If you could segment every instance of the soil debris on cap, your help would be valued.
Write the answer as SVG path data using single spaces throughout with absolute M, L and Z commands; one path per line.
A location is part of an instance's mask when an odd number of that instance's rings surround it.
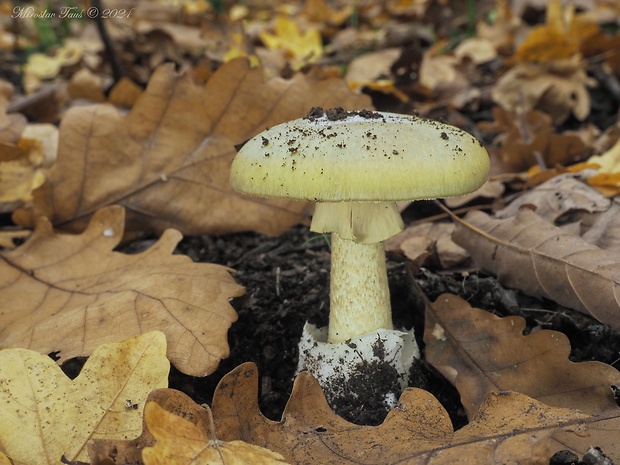
M 315 120 L 316 119 L 321 118 L 324 114 L 324 110 L 320 107 L 312 107 L 311 109 L 305 118 L 306 119 L 310 120 L 311 122 Z
M 378 112 L 369 110 L 349 111 L 345 110 L 341 107 L 331 108 L 333 109 L 324 110 L 320 107 L 313 107 L 304 119 L 306 119 L 312 122 L 319 118 L 326 116 L 329 121 L 341 121 L 353 116 L 359 116 L 366 119 L 379 119 L 383 116 Z

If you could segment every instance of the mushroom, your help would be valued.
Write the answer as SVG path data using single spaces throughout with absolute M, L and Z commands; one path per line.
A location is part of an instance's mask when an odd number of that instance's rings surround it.
M 313 108 L 306 117 L 272 127 L 245 143 L 233 161 L 231 172 L 231 185 L 239 192 L 256 196 L 297 199 L 317 202 L 311 225 L 311 231 L 331 234 L 332 257 L 330 281 L 330 312 L 327 336 L 308 325 L 301 340 L 308 339 L 310 346 L 299 350 L 302 359 L 316 349 L 316 339 L 327 339 L 327 345 L 351 347 L 350 340 L 368 335 L 369 340 L 386 342 L 385 335 L 393 330 L 383 241 L 401 231 L 404 225 L 396 204 L 400 200 L 432 199 L 460 195 L 474 191 L 487 180 L 490 164 L 486 151 L 473 136 L 455 127 L 439 122 L 413 116 L 364 110 L 360 111 L 328 110 Z M 411 358 L 418 353 L 412 333 L 397 332 L 397 339 L 408 333 L 409 344 L 396 343 L 396 350 L 405 351 Z M 356 342 L 353 359 L 360 354 L 360 346 Z M 326 374 L 317 378 L 333 379 L 329 368 Z M 407 366 L 402 366 L 398 370 L 406 378 Z M 319 359 L 326 360 L 325 355 L 316 355 Z M 300 367 L 309 362 L 301 360 Z

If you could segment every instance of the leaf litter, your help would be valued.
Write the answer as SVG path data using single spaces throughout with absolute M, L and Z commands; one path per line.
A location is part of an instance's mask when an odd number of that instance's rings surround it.
M 335 410 L 356 422 L 376 426 L 359 426 L 335 415 L 305 374 L 292 386 L 297 330 L 306 319 L 325 324 L 329 249 L 323 238 L 309 235 L 303 227 L 289 229 L 310 213 L 303 204 L 282 209 L 254 201 L 243 211 L 244 223 L 228 213 L 237 200 L 226 190 L 226 164 L 234 153 L 233 146 L 253 134 L 239 108 L 248 108 L 247 91 L 267 106 L 263 122 L 277 120 L 274 95 L 329 95 L 346 107 L 370 106 L 366 95 L 351 95 L 339 67 L 361 51 L 403 50 L 358 89 L 372 96 L 372 102 L 378 108 L 438 117 L 467 128 L 490 142 L 492 132 L 500 133 L 494 142 L 494 204 L 487 204 L 474 195 L 459 204 L 465 210 L 472 208 L 468 201 L 488 210 L 490 222 L 500 222 L 509 230 L 515 218 L 544 215 L 513 237 L 475 225 L 482 213 L 470 213 L 460 225 L 477 234 L 477 248 L 467 239 L 459 250 L 443 226 L 440 240 L 434 238 L 435 223 L 418 230 L 427 235 L 421 248 L 409 249 L 409 260 L 398 243 L 387 256 L 396 324 L 419 328 L 425 308 L 442 323 L 436 322 L 427 336 L 427 360 L 420 361 L 415 384 L 435 393 L 450 408 L 450 415 L 429 394 L 416 390 L 404 392 L 400 409 L 423 401 L 437 430 L 425 426 L 424 415 L 414 416 L 423 428 L 413 429 L 411 437 L 437 440 L 433 464 L 465 457 L 469 450 L 477 459 L 492 450 L 496 461 L 542 463 L 560 447 L 603 460 L 591 446 L 593 441 L 614 458 L 619 446 L 608 431 L 618 432 L 614 390 L 619 336 L 602 323 L 612 323 L 618 306 L 601 304 L 613 291 L 570 293 L 589 280 L 572 279 L 576 269 L 596 275 L 595 282 L 615 283 L 614 273 L 607 276 L 592 258 L 571 262 L 571 250 L 581 236 L 610 261 L 612 255 L 604 248 L 614 244 L 615 172 L 589 164 L 588 168 L 601 170 L 586 181 L 604 196 L 598 196 L 584 188 L 582 175 L 571 188 L 552 177 L 574 169 L 563 166 L 610 149 L 618 136 L 611 79 L 619 75 L 620 61 L 611 51 L 617 38 L 599 26 L 614 18 L 613 7 L 598 1 L 582 7 L 587 11 L 563 10 L 559 1 L 547 2 L 546 10 L 521 10 L 505 1 L 477 5 L 481 17 L 490 14 L 477 24 L 462 19 L 464 10 L 439 7 L 439 2 L 332 9 L 324 1 L 307 1 L 303 8 L 282 9 L 258 16 L 252 5 L 230 8 L 230 17 L 213 15 L 206 2 L 150 7 L 143 2 L 132 20 L 109 22 L 110 34 L 123 49 L 122 59 L 132 79 L 114 86 L 110 96 L 108 71 L 102 71 L 98 37 L 85 27 L 81 38 L 47 53 L 53 59 L 65 54 L 71 59 L 53 63 L 53 73 L 33 73 L 21 84 L 36 93 L 9 105 L 33 118 L 53 118 L 58 106 L 47 106 L 45 82 L 68 78 L 75 68 L 83 68 L 71 77 L 70 94 L 130 108 L 128 114 L 107 104 L 73 108 L 54 118 L 60 120 L 60 156 L 53 168 L 44 170 L 48 182 L 35 192 L 30 204 L 30 186 L 15 199 L 25 207 L 14 218 L 30 228 L 43 212 L 57 226 L 84 232 L 72 237 L 48 229 L 7 255 L 8 258 L 27 249 L 28 244 L 51 248 L 58 240 L 80 244 L 96 220 L 110 210 L 100 208 L 119 203 L 126 208 L 128 221 L 120 228 L 132 232 L 162 232 L 171 225 L 186 233 L 237 233 L 184 239 L 179 248 L 192 257 L 237 269 L 235 277 L 250 292 L 233 303 L 241 318 L 229 333 L 232 354 L 211 377 L 191 378 L 175 371 L 170 379 L 193 396 L 209 402 L 226 427 L 220 440 L 232 444 L 236 439 L 227 436 L 226 428 L 239 429 L 249 438 L 257 432 L 263 442 L 266 431 L 275 449 L 282 442 L 299 440 L 299 432 L 277 432 L 289 419 L 307 428 L 302 435 L 300 464 L 310 457 L 332 463 L 338 459 L 330 451 L 318 452 L 306 441 L 315 437 L 323 441 L 329 436 L 331 451 L 339 450 L 345 455 L 359 452 L 346 449 L 351 437 L 399 455 L 403 444 L 391 444 L 380 432 L 400 415 L 399 411 L 371 413 L 360 406 Z M 541 259 L 555 275 L 516 272 L 468 262 L 468 255 L 480 264 L 491 243 L 508 256 Z M 242 103 L 213 130 L 191 124 L 211 121 L 202 116 L 220 105 L 208 106 L 226 94 Z M 165 242 L 168 255 L 181 236 L 168 230 L 160 239 L 133 240 L 121 248 L 137 251 L 157 250 Z M 187 424 L 177 419 L 184 401 L 175 396 L 160 412 L 156 406 L 143 419 L 158 417 L 157 423 Z M 487 448 L 486 420 L 493 426 L 493 404 L 516 416 L 503 418 L 498 431 L 511 431 Z M 188 204 L 184 196 L 166 189 L 184 171 L 182 191 L 220 189 L 221 198 L 200 195 Z M 432 204 L 420 202 L 404 213 L 408 222 L 443 216 Z M 9 144 L 16 144 L 24 119 L 0 116 Z M 131 174 L 141 153 L 156 162 L 137 177 L 116 175 L 127 170 Z M 571 397 L 569 385 L 580 391 L 590 377 L 595 395 L 584 402 Z M 466 329 L 497 350 L 468 350 Z M 174 139 L 185 144 L 178 160 L 161 155 Z M 86 135 L 101 129 L 100 140 L 110 133 L 127 134 L 108 146 Z M 543 251 L 536 242 L 544 230 L 551 238 L 568 238 Z M 210 210 L 232 199 L 226 214 L 205 217 L 201 213 L 205 204 Z M 467 22 L 468 36 L 459 46 L 446 38 Z M 530 379 L 554 372 L 563 382 L 561 387 L 550 374 L 537 392 Z M 437 359 L 432 343 L 451 341 L 454 346 Z M 260 40 L 274 30 L 280 41 L 269 50 Z M 564 410 L 535 401 L 536 396 L 583 411 Z M 304 115 L 299 99 L 282 101 L 298 109 L 282 119 Z M 114 159 L 113 151 L 128 155 L 111 171 L 105 161 Z M 96 160 L 83 180 L 75 167 L 87 166 L 86 160 Z M 208 159 L 207 178 L 191 162 Z M 278 238 L 240 232 L 246 230 L 285 234 Z M 419 446 L 420 456 L 408 454 L 404 460 L 412 464 L 428 451 Z M 544 191 L 561 193 L 563 202 L 551 202 Z M 92 337 L 88 353 L 109 336 Z M 239 398 L 220 402 L 237 385 Z M 117 256 L 108 243 L 99 257 Z M 559 329 L 571 338 L 571 346 L 558 334 L 546 329 Z M 287 21 L 287 30 L 274 28 L 278 17 Z M 428 364 L 432 360 L 458 392 Z M 451 325 L 461 311 L 468 324 Z M 166 134 L 167 129 L 190 137 L 173 139 Z M 419 27 L 414 18 L 428 24 L 434 35 Z M 294 42 L 307 33 L 313 44 Z M 494 118 L 497 123 L 488 126 L 473 123 Z M 227 371 L 233 370 L 217 389 L 214 385 Z M 260 370 L 240 363 L 253 358 Z M 158 96 L 171 104 L 161 112 Z M 272 417 L 283 420 L 265 420 L 258 405 Z M 176 73 L 166 60 L 189 72 Z M 544 420 L 566 416 L 553 426 Z M 150 82 L 143 93 L 134 84 Z M 586 307 L 585 315 L 566 308 Z M 499 282 L 485 272 L 500 272 Z M 528 435 L 528 427 L 538 425 L 541 429 Z M 218 92 L 238 84 L 236 92 Z M 134 409 L 132 399 L 125 399 L 126 408 Z M 595 198 L 596 208 L 582 207 Z M 582 361 L 595 357 L 607 364 Z M 408 431 L 410 425 L 399 424 L 398 431 Z M 538 164 L 538 171 L 519 172 Z M 161 123 L 149 126 L 149 115 Z M 249 376 L 237 384 L 240 371 Z M 503 208 L 505 220 L 494 215 Z M 342 429 L 330 437 L 334 425 Z M 222 124 L 234 115 L 234 124 Z M 313 408 L 304 410 L 304 398 Z

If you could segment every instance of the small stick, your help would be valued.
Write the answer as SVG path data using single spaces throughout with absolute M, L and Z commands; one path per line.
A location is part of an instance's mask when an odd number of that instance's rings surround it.
M 114 80 L 114 84 L 121 80 L 124 75 L 122 67 L 103 21 L 102 15 L 96 15 L 94 19 L 96 25 L 100 36 L 105 48 L 107 56 L 111 66 Z M 96 7 L 99 12 L 101 12 L 103 8 L 100 0 L 91 0 L 93 6 Z

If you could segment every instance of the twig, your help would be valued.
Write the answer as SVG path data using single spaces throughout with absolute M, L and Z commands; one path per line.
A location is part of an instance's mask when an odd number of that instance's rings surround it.
M 111 66 L 114 80 L 114 84 L 121 80 L 124 74 L 120 61 L 111 41 L 101 15 L 96 15 L 94 19 L 96 25 L 100 36 L 105 48 L 107 56 Z M 91 0 L 93 6 L 96 7 L 99 12 L 104 11 L 100 0 Z

